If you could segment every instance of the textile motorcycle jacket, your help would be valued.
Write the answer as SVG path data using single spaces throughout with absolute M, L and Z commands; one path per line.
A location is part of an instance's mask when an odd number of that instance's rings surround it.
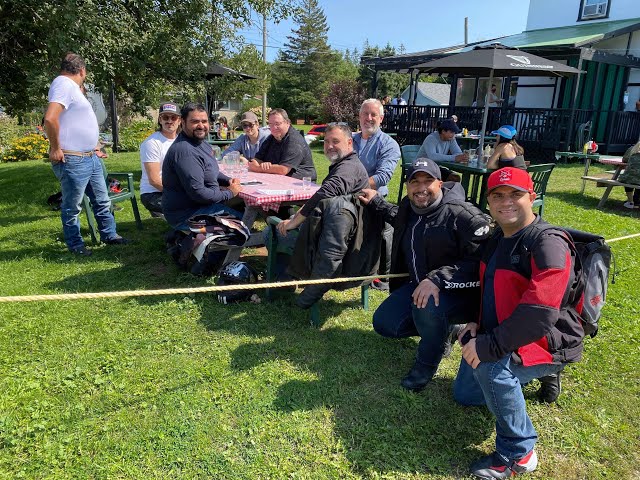
M 424 257 L 426 261 L 427 278 L 442 290 L 448 290 L 479 287 L 479 263 L 481 254 L 480 244 L 490 237 L 490 218 L 473 205 L 465 201 L 465 192 L 461 185 L 455 182 L 444 182 L 442 188 L 443 196 L 441 204 L 432 212 L 425 214 L 421 234 L 424 238 Z M 384 215 L 386 221 L 394 227 L 393 243 L 391 261 L 391 273 L 407 273 L 406 255 L 410 252 L 404 252 L 402 239 L 407 227 L 407 219 L 412 211 L 408 197 L 403 198 L 399 206 L 391 204 L 376 196 L 370 203 L 376 210 Z M 394 278 L 390 280 L 391 292 L 410 280 L 406 278 Z
M 295 278 L 306 279 L 363 276 L 370 275 L 377 271 L 380 255 L 381 234 L 383 227 L 382 220 L 359 201 L 356 195 L 345 195 L 321 200 L 301 227 L 287 271 Z M 363 282 L 313 285 L 306 286 L 297 299 L 296 304 L 303 308 L 308 308 L 321 298 L 331 288 L 342 290 L 359 285 Z
M 572 254 L 563 231 L 551 229 L 538 233 L 532 232 L 538 223 L 545 223 L 536 215 L 536 220 L 516 235 L 513 244 L 508 244 L 508 248 L 497 249 L 504 236 L 499 227 L 485 247 L 480 268 L 481 288 L 484 288 L 484 274 L 487 264 L 495 253 L 496 268 L 494 278 L 495 304 L 498 326 L 484 334 L 481 320 L 476 345 L 476 350 L 480 361 L 496 361 L 510 353 L 515 361 L 526 366 L 550 363 L 566 363 L 579 361 L 582 353 L 584 332 L 580 318 L 574 308 L 570 307 L 568 298 L 575 279 Z M 531 237 L 535 239 L 530 246 L 526 245 Z

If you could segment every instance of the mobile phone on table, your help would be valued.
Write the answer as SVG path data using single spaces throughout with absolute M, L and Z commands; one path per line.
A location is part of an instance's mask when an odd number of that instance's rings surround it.
M 240 184 L 244 186 L 262 185 L 262 182 L 256 180 L 252 180 L 252 181 L 241 182 Z

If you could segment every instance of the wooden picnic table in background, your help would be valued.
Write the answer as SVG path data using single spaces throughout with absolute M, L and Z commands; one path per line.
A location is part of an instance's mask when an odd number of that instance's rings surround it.
M 476 205 L 482 210 L 486 211 L 486 192 L 487 180 L 489 176 L 494 170 L 490 170 L 484 167 L 475 166 L 463 163 L 444 161 L 439 161 L 438 164 L 456 172 L 461 174 L 461 184 L 466 193 L 466 199 Z
M 608 156 L 606 157 L 601 157 L 597 159 L 598 162 L 607 165 L 611 165 L 616 167 L 610 178 L 595 176 L 590 176 L 586 175 L 582 177 L 583 183 L 587 181 L 594 181 L 599 186 L 604 186 L 605 190 L 596 208 L 602 208 L 607 200 L 613 188 L 614 187 L 619 186 L 633 188 L 640 188 L 640 185 L 626 184 L 617 180 L 619 176 L 627 165 L 628 164 L 624 162 L 622 157 L 614 157 Z

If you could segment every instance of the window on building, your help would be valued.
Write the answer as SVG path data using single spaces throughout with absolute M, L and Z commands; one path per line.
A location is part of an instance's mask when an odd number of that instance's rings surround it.
M 609 12 L 611 0 L 581 0 L 580 12 L 579 13 L 578 21 L 582 21 L 602 18 L 606 18 L 609 16 Z

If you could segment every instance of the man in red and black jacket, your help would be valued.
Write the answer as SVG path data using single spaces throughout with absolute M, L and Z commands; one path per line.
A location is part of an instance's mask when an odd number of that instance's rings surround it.
M 584 334 L 581 322 L 574 309 L 569 308 L 571 290 L 574 283 L 574 259 L 567 236 L 562 230 L 551 228 L 533 213 L 532 206 L 536 196 L 530 176 L 524 170 L 508 167 L 494 172 L 488 179 L 488 201 L 490 212 L 498 227 L 484 250 L 480 266 L 481 296 L 481 310 L 479 323 L 470 323 L 459 333 L 463 357 L 454 386 L 454 398 L 463 405 L 486 405 L 496 417 L 496 451 L 471 465 L 472 474 L 480 478 L 508 478 L 513 475 L 534 470 L 538 464 L 534 447 L 538 437 L 527 413 L 521 386 L 537 378 L 554 379 L 559 394 L 559 373 L 567 363 L 580 361 Z

